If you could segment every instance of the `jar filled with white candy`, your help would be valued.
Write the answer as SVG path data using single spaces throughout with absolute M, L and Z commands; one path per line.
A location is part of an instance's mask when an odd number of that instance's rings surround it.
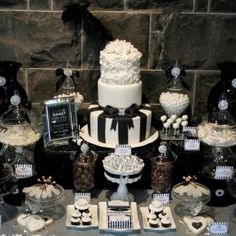
M 173 67 L 170 72 L 169 75 L 170 78 L 168 86 L 168 90 L 164 92 L 162 92 L 159 98 L 160 103 L 163 109 L 168 116 L 169 117 L 174 114 L 178 116 L 180 116 L 189 107 L 190 101 L 189 91 L 187 91 L 188 86 L 187 85 L 182 78 L 183 75 L 185 75 L 185 71 L 177 67 Z

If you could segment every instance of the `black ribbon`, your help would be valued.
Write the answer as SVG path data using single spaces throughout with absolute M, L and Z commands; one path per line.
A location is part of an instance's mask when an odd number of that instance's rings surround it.
M 106 118 L 112 118 L 112 122 L 111 125 L 110 130 L 114 130 L 116 131 L 118 126 L 118 134 L 119 144 L 128 144 L 128 132 L 130 128 L 134 128 L 133 118 L 137 116 L 140 116 L 141 121 L 140 126 L 140 134 L 139 141 L 141 141 L 145 140 L 146 129 L 147 117 L 145 113 L 140 112 L 140 108 L 141 109 L 151 110 L 149 108 L 145 107 L 141 107 L 135 104 L 134 104 L 124 110 L 124 114 L 120 114 L 118 109 L 111 106 L 107 106 L 104 108 L 102 108 L 98 106 L 91 109 L 90 109 L 88 114 L 90 119 L 90 113 L 101 110 L 103 110 L 103 114 L 102 112 L 98 117 L 98 140 L 101 142 L 106 143 L 106 132 L 105 134 L 106 128 Z M 88 129 L 89 135 L 91 135 L 91 131 L 90 122 L 88 122 Z
M 125 178 L 127 177 L 130 178 L 136 178 L 141 176 L 141 173 L 134 174 L 130 175 L 123 175 L 113 174 L 105 170 L 104 171 L 105 173 L 111 177 L 114 178 L 120 179 L 121 176 Z

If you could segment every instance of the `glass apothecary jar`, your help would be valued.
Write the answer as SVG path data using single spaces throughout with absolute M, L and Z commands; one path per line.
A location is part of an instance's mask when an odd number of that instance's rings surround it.
M 82 144 L 81 147 L 81 153 L 76 155 L 75 157 L 75 161 L 73 165 L 73 170 L 74 186 L 77 191 L 84 192 L 90 191 L 93 187 L 95 182 L 94 178 L 94 174 L 96 162 L 96 154 L 89 150 L 88 145 L 86 144 Z
M 154 191 L 156 193 L 167 193 L 170 189 L 172 185 L 173 162 L 169 156 L 167 154 L 167 149 L 166 145 L 162 144 L 161 144 L 158 149 L 160 153 L 159 155 L 151 158 L 151 177 L 150 175 L 151 183 L 151 187 Z
M 183 80 L 181 76 L 186 74 L 185 73 L 184 71 L 177 67 L 173 67 L 170 72 L 170 78 L 171 78 L 169 82 L 167 91 L 162 92 L 159 98 L 159 101 L 163 109 L 168 116 L 169 117 L 171 117 L 171 115 L 175 115 L 178 117 L 185 112 L 188 107 L 190 102 L 190 98 L 189 91 L 187 91 L 187 85 Z

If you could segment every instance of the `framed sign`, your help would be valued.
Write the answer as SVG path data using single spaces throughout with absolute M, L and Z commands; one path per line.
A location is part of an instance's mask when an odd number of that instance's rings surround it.
M 75 102 L 73 97 L 68 97 L 65 99 L 58 98 L 56 99 L 48 100 L 44 102 L 43 122 L 44 132 L 44 147 L 52 143 L 57 144 L 68 143 L 69 139 L 75 137 L 75 133 L 78 127 L 77 120 L 77 114 Z

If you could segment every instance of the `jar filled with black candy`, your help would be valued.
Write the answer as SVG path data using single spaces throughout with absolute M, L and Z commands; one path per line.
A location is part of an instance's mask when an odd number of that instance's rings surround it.
M 151 183 L 151 187 L 154 191 L 156 193 L 165 193 L 169 191 L 172 185 L 172 184 L 173 162 L 169 156 L 167 154 L 167 149 L 166 145 L 162 144 L 161 144 L 158 149 L 160 153 L 159 155 L 151 158 L 151 177 L 150 175 Z
M 76 159 L 73 165 L 73 172 L 74 186 L 77 191 L 84 192 L 89 191 L 93 188 L 94 184 L 94 175 L 96 160 L 96 154 L 89 150 L 89 148 L 87 144 L 83 143 L 81 146 L 81 153 L 76 155 Z

